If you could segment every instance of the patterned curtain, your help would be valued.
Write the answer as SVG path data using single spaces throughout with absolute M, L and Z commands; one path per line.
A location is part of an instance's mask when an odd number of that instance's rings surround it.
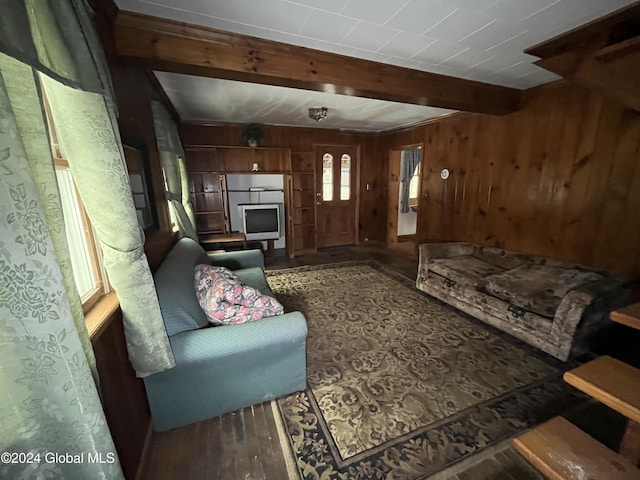
M 35 478 L 102 479 L 123 478 L 92 373 L 95 363 L 71 269 L 54 169 L 33 69 L 0 53 L 0 218 L 0 390 L 0 451 L 14 454 L 0 463 L 0 478 L 25 479 Z M 70 455 L 76 462 L 65 462 L 55 455 Z M 105 463 L 88 461 L 100 457 Z
M 105 265 L 110 282 L 118 296 L 123 315 L 126 341 L 130 360 L 139 378 L 173 367 L 175 363 L 162 318 L 152 277 L 144 251 L 144 238 L 136 217 L 130 185 L 118 132 L 113 130 L 104 98 L 100 95 L 67 87 L 41 74 L 43 86 L 51 106 L 51 111 L 61 149 L 67 160 L 89 218 L 98 235 Z
M 107 64 L 91 18 L 91 10 L 86 0 L 6 0 L 1 2 L 2 10 L 0 17 L 0 51 L 31 66 L 66 85 L 104 95 L 110 108 L 115 112 L 115 104 L 111 81 Z
M 403 150 L 402 156 L 401 183 L 401 213 L 408 213 L 410 210 L 409 199 L 410 201 L 410 183 L 416 168 L 421 160 L 421 148 L 411 148 L 413 149 Z
M 195 228 L 195 218 L 189 195 L 188 180 L 184 160 L 185 156 L 176 125 L 164 107 L 160 102 L 152 101 L 152 107 L 156 138 L 166 182 L 166 188 L 165 195 L 172 208 L 181 236 L 187 236 L 198 241 L 198 237 Z
M 135 231 L 129 222 L 131 213 L 127 209 L 133 204 L 118 133 L 111 83 L 106 62 L 91 20 L 91 10 L 85 0 L 59 0 L 55 1 L 31 0 L 9 0 L 2 3 L 3 11 L 0 20 L 0 50 L 46 74 L 43 81 L 50 89 L 55 123 L 65 127 L 58 133 L 73 175 L 92 223 L 98 232 L 110 280 L 119 298 L 123 312 L 128 349 L 131 362 L 138 375 L 142 377 L 174 366 L 174 362 L 155 294 L 155 290 L 146 259 L 142 251 L 143 241 L 136 222 Z M 115 185 L 105 185 L 104 177 L 114 179 Z

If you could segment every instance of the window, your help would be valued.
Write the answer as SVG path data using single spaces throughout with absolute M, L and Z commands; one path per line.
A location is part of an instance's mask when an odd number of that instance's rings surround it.
M 323 201 L 333 201 L 333 156 L 329 153 L 325 153 L 323 156 L 322 181 L 322 195 Z
M 343 154 L 341 158 L 341 166 L 340 189 L 340 200 L 350 200 L 350 182 L 351 178 L 350 174 L 351 162 L 351 157 L 347 154 Z
M 55 170 L 61 201 L 65 226 L 65 232 L 69 248 L 73 274 L 78 293 L 82 301 L 83 309 L 86 313 L 106 292 L 106 274 L 102 268 L 101 257 L 92 227 L 80 199 L 67 161 L 64 159 L 58 144 L 54 126 L 50 113 L 48 104 L 45 97 L 45 107 L 50 136 L 51 146 L 55 163 Z
M 410 181 L 409 191 L 410 205 L 418 205 L 418 197 L 419 193 L 420 181 L 421 163 L 419 163 L 414 170 L 413 175 Z
M 167 206 L 169 214 L 171 225 L 171 231 L 174 233 L 178 232 L 179 228 L 177 224 L 176 217 L 173 206 L 171 200 L 167 199 Z M 162 167 L 162 173 L 165 192 L 169 192 L 168 184 L 164 167 Z

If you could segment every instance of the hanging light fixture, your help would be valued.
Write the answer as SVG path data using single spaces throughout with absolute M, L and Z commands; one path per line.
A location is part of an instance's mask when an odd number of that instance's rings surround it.
M 328 108 L 326 107 L 310 107 L 308 113 L 309 117 L 317 122 L 327 118 Z

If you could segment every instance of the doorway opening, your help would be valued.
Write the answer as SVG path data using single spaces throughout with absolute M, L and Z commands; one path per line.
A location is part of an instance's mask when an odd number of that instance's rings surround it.
M 399 249 L 414 253 L 416 252 L 419 205 L 421 182 L 421 175 L 423 170 L 422 159 L 423 150 L 422 145 L 412 145 L 395 150 L 391 150 L 389 154 L 388 205 L 387 220 L 388 218 L 387 244 L 388 248 Z

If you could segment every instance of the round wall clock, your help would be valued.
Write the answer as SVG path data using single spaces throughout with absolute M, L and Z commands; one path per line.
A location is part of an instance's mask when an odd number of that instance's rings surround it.
M 449 177 L 450 173 L 448 169 L 444 168 L 443 170 L 442 168 L 440 175 L 443 180 L 445 180 Z

